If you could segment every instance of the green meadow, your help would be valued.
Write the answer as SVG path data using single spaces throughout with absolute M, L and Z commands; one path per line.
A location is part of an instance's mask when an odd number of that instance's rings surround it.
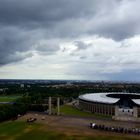
M 16 95 L 18 96 L 14 95 L 8 95 L 10 96 L 6 95 L 8 96 L 1 95 L 0 98 L 0 102 L 12 102 L 16 100 L 18 98 L 22 96 L 20 96 Z
M 110 118 L 112 117 L 108 115 L 104 115 L 94 114 L 90 112 L 81 111 L 74 107 L 70 105 L 62 105 L 60 108 L 60 110 L 61 114 L 66 115 L 75 115 L 76 116 L 87 117 L 85 116 L 89 117 L 93 117 L 106 118 Z

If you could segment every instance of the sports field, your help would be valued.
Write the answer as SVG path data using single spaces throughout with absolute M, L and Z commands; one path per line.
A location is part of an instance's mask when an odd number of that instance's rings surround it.
M 7 96 L 1 95 L 0 98 L 0 102 L 12 102 L 16 100 L 18 98 L 22 96 L 14 95 L 9 95 L 11 96 L 5 95 Z

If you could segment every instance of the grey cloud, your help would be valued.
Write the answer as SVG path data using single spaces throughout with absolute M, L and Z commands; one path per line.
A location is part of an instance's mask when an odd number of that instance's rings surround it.
M 0 65 L 3 65 L 11 63 L 15 63 L 23 60 L 29 57 L 32 57 L 33 55 L 33 54 L 29 52 L 27 53 L 18 53 L 8 54 L 8 56 L 3 57 L 5 56 L 2 57 L 4 58 L 0 57 L 1 58 L 0 63 Z M 6 55 L 7 55 L 7 54 L 6 54 Z
M 55 53 L 60 50 L 60 46 L 57 44 L 53 42 L 46 42 L 48 41 L 41 43 L 38 45 L 37 46 L 35 49 L 40 53 L 46 55 L 46 54 L 51 55 Z
M 91 34 L 98 34 L 98 35 L 110 38 L 117 40 L 122 40 L 127 38 L 132 37 L 138 34 L 140 34 L 139 24 L 140 22 L 140 16 L 137 11 L 139 11 L 140 3 L 140 1 L 138 0 L 133 1 L 127 0 L 123 0 L 118 2 L 112 3 L 110 3 L 108 8 L 107 9 L 103 7 L 102 14 L 97 17 L 94 18 L 95 22 L 93 26 L 93 29 L 90 29 L 89 32 Z M 102 8 L 101 6 L 100 8 Z
M 85 49 L 91 45 L 92 44 L 87 44 L 81 41 L 75 41 L 74 43 L 77 47 L 78 50 Z
M 87 16 L 87 14 L 93 14 L 94 11 L 97 4 L 96 5 L 97 0 L 94 0 L 93 2 L 89 0 L 82 0 L 81 2 L 73 0 L 69 1 L 62 0 L 56 1 L 58 0 L 26 0 L 22 1 L 12 0 L 4 0 L 0 1 L 0 22 L 6 24 L 14 24 L 16 25 L 20 23 L 20 24 L 31 23 L 37 23 L 41 24 L 51 23 L 58 21 L 59 23 L 62 19 L 63 20 L 70 18 L 81 17 Z
M 80 59 L 86 59 L 88 57 L 84 56 L 80 56 Z
M 8 64 L 8 63 L 20 61 L 26 58 L 27 57 L 32 56 L 27 54 L 26 53 L 23 57 L 23 53 L 25 53 L 29 51 L 30 51 L 32 44 L 31 46 L 31 42 L 28 35 L 24 34 L 24 32 L 21 32 L 14 28 L 2 28 L 0 31 L 0 65 Z M 20 54 L 21 52 L 21 56 Z
M 25 59 L 25 57 L 21 57 L 17 56 L 17 53 L 26 53 L 36 49 L 39 54 L 45 52 L 45 53 L 52 54 L 56 52 L 60 49 L 58 45 L 51 43 L 48 45 L 40 45 L 36 48 L 31 47 L 37 45 L 38 42 L 43 39 L 49 40 L 57 38 L 62 40 L 66 38 L 72 39 L 73 38 L 77 38 L 82 36 L 97 35 L 111 38 L 117 40 L 122 40 L 140 33 L 139 25 L 140 21 L 140 17 L 138 12 L 140 4 L 139 0 L 132 1 L 128 0 L 107 0 L 102 0 L 102 2 L 98 0 L 83 0 L 79 1 L 73 0 L 68 1 L 64 0 L 26 0 L 22 1 L 16 0 L 1 0 L 0 3 L 0 64 L 3 65 L 12 62 Z M 74 44 L 80 49 L 86 49 L 90 45 L 79 41 Z M 29 57 L 28 55 L 24 56 Z
M 30 47 L 37 43 L 41 40 L 45 38 L 57 38 L 66 36 L 65 34 L 65 30 L 56 26 L 59 24 L 61 24 L 61 22 L 66 20 L 68 19 L 85 17 L 83 16 L 88 14 L 85 13 L 90 13 L 90 11 L 93 11 L 92 6 L 88 6 L 89 4 L 87 0 L 85 0 L 79 3 L 78 1 L 73 0 L 69 1 L 61 0 L 60 1 L 54 0 L 26 0 L 22 1 L 14 0 L 1 0 L 0 3 L 0 65 L 8 64 L 9 63 L 19 61 L 24 59 L 26 57 L 21 57 L 17 56 L 17 53 L 27 52 L 35 48 Z M 38 53 L 44 52 L 50 54 L 60 49 L 57 45 L 53 46 L 48 45 L 48 47 L 39 46 L 37 49 Z M 69 31 L 66 33 L 69 34 Z
M 14 26 L 19 26 L 22 28 L 35 30 L 38 28 L 44 29 L 47 35 L 51 37 L 74 37 L 79 36 L 82 34 L 95 34 L 116 39 L 117 40 L 123 39 L 140 33 L 139 27 L 140 17 L 138 13 L 140 2 L 137 0 L 133 1 L 125 0 L 119 1 L 121 0 L 107 0 L 109 1 L 103 0 L 101 2 L 97 0 L 84 0 L 78 1 L 72 0 L 68 1 L 64 0 L 26 0 L 22 1 L 12 0 L 2 0 L 0 3 L 0 24 Z
M 100 36 L 115 39 L 113 40 L 119 41 L 124 39 L 129 38 L 136 35 L 140 34 L 140 31 L 138 27 L 139 25 L 140 19 L 138 23 L 137 21 L 137 24 L 129 23 L 126 21 L 124 23 L 120 23 L 118 26 L 117 23 L 109 23 L 109 21 L 101 27 L 98 27 L 97 29 L 89 31 L 90 34 L 94 34 L 94 33 L 99 35 Z

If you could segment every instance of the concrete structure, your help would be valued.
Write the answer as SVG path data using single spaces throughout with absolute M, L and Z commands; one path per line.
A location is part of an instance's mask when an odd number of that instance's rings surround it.
M 140 122 L 140 94 L 136 93 L 89 93 L 91 94 L 86 94 L 79 96 L 79 108 L 83 110 L 92 112 L 98 114 L 107 115 L 111 115 L 114 119 L 119 120 L 139 120 Z
M 50 96 L 48 101 L 49 109 L 49 115 L 53 114 L 52 113 L 52 107 L 51 103 L 52 105 L 51 101 L 51 97 Z
M 57 115 L 60 115 L 60 99 L 61 98 L 57 97 Z
M 49 97 L 48 102 L 49 111 L 48 114 L 51 115 L 52 113 L 52 97 Z M 61 98 L 57 97 L 57 115 L 60 115 L 60 99 Z M 55 99 L 56 101 L 56 97 L 54 97 Z

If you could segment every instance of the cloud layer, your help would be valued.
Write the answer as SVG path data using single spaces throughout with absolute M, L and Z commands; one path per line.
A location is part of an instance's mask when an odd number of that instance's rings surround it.
M 140 30 L 139 26 L 140 22 L 140 16 L 138 12 L 140 7 L 140 0 L 102 0 L 102 2 L 98 0 L 83 0 L 79 1 L 72 0 L 68 1 L 62 0 L 26 0 L 22 1 L 16 0 L 1 0 L 0 3 L 0 72 L 0 78 L 34 78 L 75 79 L 107 80 L 138 80 L 140 65 L 139 67 L 140 41 Z M 129 79 L 129 73 L 134 73 L 134 79 L 132 75 Z M 21 77 L 20 73 L 24 73 Z M 28 71 L 23 71 L 23 68 Z

